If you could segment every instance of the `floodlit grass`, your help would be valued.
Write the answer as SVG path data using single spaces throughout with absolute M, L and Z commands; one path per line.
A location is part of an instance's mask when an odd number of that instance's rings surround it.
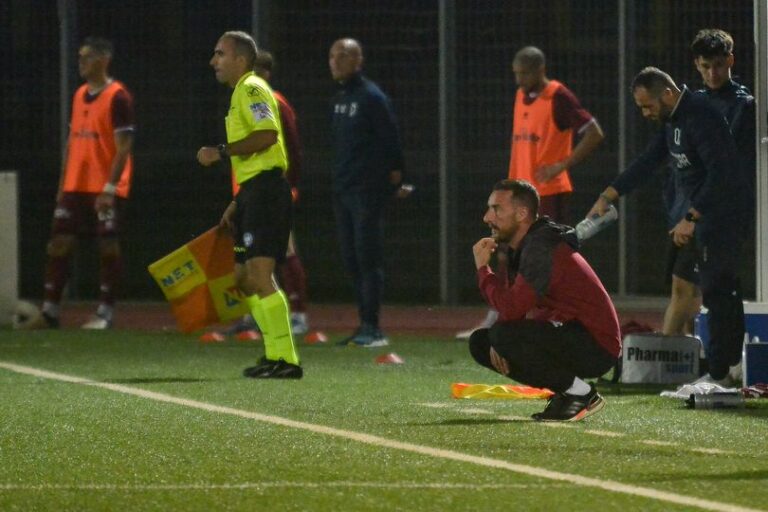
M 580 423 L 554 426 L 527 421 L 529 415 L 542 409 L 544 401 L 451 400 L 450 382 L 501 383 L 504 379 L 472 363 L 464 343 L 433 338 L 396 336 L 391 347 L 371 350 L 330 346 L 300 346 L 306 377 L 300 381 L 256 381 L 240 378 L 240 371 L 261 356 L 261 345 L 250 343 L 199 344 L 195 338 L 165 333 L 111 332 L 2 332 L 0 338 L 0 361 L 167 394 L 176 397 L 490 459 L 756 509 L 768 508 L 768 400 L 736 411 L 685 410 L 678 401 L 658 397 L 659 388 L 601 386 L 608 403 L 604 411 Z M 0 510 L 438 510 L 697 510 L 693 505 L 681 505 L 457 460 L 364 443 L 351 439 L 133 396 L 97 387 L 40 378 L 0 368 Z M 374 356 L 393 350 L 406 360 L 402 366 L 376 366 Z

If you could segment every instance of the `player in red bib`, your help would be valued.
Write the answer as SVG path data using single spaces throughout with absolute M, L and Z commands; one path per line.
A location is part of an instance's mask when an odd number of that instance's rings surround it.
M 45 272 L 45 289 L 41 321 L 29 327 L 59 327 L 59 306 L 68 275 L 70 258 L 78 235 L 97 233 L 99 240 L 100 266 L 100 301 L 95 315 L 81 327 L 88 329 L 106 329 L 112 326 L 116 289 L 122 268 L 122 255 L 118 236 L 121 230 L 125 203 L 129 196 L 133 167 L 131 154 L 134 138 L 135 122 L 132 96 L 123 84 L 109 76 L 108 70 L 113 54 L 113 45 L 103 38 L 86 38 L 79 50 L 78 59 L 80 76 L 86 81 L 74 94 L 68 143 L 56 199 L 51 238 L 47 246 L 48 257 Z

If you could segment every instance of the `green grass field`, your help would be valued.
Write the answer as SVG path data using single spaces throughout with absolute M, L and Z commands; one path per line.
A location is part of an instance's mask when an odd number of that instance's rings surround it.
M 737 411 L 686 410 L 678 401 L 658 397 L 659 388 L 600 387 L 609 405 L 599 414 L 576 424 L 538 424 L 527 418 L 544 407 L 544 401 L 455 400 L 450 397 L 450 382 L 504 383 L 503 379 L 473 363 L 463 342 L 435 338 L 395 336 L 391 347 L 372 350 L 321 345 L 301 346 L 305 377 L 302 381 L 256 381 L 240 378 L 240 371 L 262 354 L 260 344 L 232 342 L 202 345 L 193 337 L 157 332 L 0 331 L 0 510 L 327 510 L 437 510 L 606 510 L 729 510 L 768 509 L 768 400 Z M 394 350 L 406 361 L 401 366 L 376 366 L 374 356 Z M 65 381 L 63 376 L 35 374 L 29 368 L 89 380 Z

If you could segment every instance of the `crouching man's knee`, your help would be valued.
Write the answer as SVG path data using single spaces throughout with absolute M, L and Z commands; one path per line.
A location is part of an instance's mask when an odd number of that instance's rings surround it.
M 489 367 L 491 366 L 490 353 L 491 344 L 489 334 L 489 329 L 477 329 L 471 334 L 469 341 L 469 347 L 470 353 L 475 360 L 475 361 L 484 366 Z

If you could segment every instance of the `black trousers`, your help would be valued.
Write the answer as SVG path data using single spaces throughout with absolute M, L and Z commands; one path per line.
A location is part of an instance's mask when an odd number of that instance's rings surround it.
M 740 260 L 742 240 L 740 236 L 719 236 L 710 241 L 698 241 L 700 286 L 702 291 L 703 304 L 708 310 L 708 323 L 710 338 L 707 354 L 710 374 L 714 379 L 722 379 L 727 375 L 729 367 L 739 362 L 745 330 L 745 323 L 740 281 L 736 273 L 736 266 Z
M 521 383 L 537 387 L 545 387 L 557 392 L 564 392 L 572 385 L 575 377 L 584 378 L 596 378 L 602 376 L 616 364 L 617 358 L 605 351 L 582 325 L 575 321 L 558 324 L 529 320 L 505 323 L 497 323 L 489 329 L 481 329 L 474 332 L 470 339 L 470 351 L 474 359 L 480 364 L 495 371 L 490 361 L 490 349 L 494 348 L 499 355 L 507 360 L 510 370 L 509 377 Z

